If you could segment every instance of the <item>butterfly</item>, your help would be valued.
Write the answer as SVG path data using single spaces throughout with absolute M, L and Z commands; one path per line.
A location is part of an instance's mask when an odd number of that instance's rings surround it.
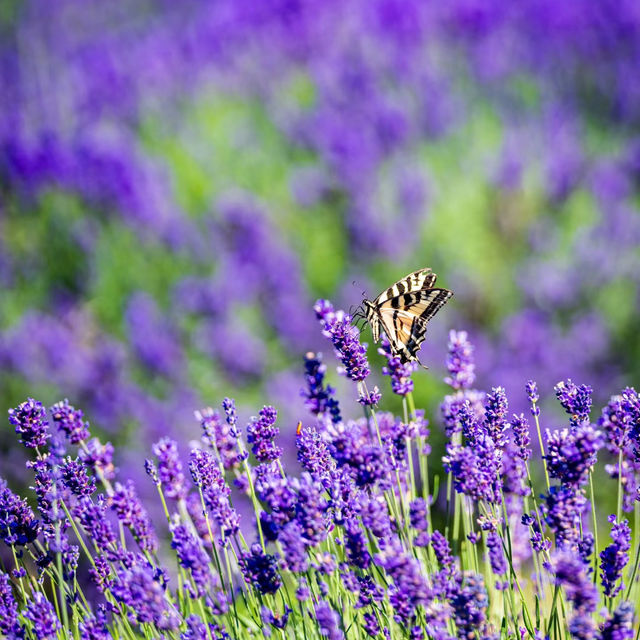
M 371 328 L 374 342 L 378 343 L 381 328 L 388 337 L 392 354 L 399 357 L 402 363 L 418 361 L 417 354 L 424 339 L 428 322 L 452 296 L 453 292 L 447 289 L 434 287 L 437 277 L 429 267 L 409 274 L 378 295 L 373 301 L 363 299 L 364 311 L 357 310 L 354 316 L 366 319 Z

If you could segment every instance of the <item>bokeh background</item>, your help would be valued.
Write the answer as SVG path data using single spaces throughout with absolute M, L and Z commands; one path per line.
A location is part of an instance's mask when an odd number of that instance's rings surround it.
M 553 384 L 565 377 L 594 385 L 597 403 L 638 378 L 640 371 L 640 212 L 640 4 L 634 0 L 451 0 L 444 2 L 417 0 L 119 0 L 103 3 L 80 0 L 6 0 L 0 6 L 0 397 L 3 411 L 32 395 L 48 405 L 64 397 L 83 409 L 94 430 L 120 446 L 119 466 L 140 466 L 140 453 L 163 434 L 184 438 L 199 431 L 192 411 L 234 395 L 246 418 L 268 402 L 280 409 L 281 441 L 292 440 L 297 418 L 305 415 L 300 394 L 303 352 L 320 348 L 335 363 L 314 319 L 312 301 L 323 296 L 348 309 L 413 269 L 430 266 L 456 295 L 431 325 L 422 357 L 431 371 L 416 373 L 417 401 L 437 417 L 448 329 L 467 329 L 477 348 L 480 386 L 505 385 L 514 409 L 523 408 L 525 380 L 536 378 L 543 395 L 553 396 Z M 4 477 L 24 474 L 11 426 L 0 423 L 0 464 Z M 387 407 L 394 407 L 387 380 L 375 373 Z M 338 393 L 353 400 L 354 388 L 343 384 Z

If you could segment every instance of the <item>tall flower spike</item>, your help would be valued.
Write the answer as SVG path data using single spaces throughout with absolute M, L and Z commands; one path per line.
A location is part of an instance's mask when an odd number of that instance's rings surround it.
M 351 317 L 341 310 L 335 311 L 332 304 L 325 300 L 318 300 L 314 306 L 314 310 L 323 330 L 323 335 L 331 341 L 338 357 L 343 365 L 344 374 L 353 381 L 358 382 L 364 381 L 369 375 L 370 370 L 366 354 L 366 347 L 359 342 L 359 330 L 351 324 Z
M 445 379 L 446 383 L 456 390 L 468 389 L 471 388 L 475 380 L 475 364 L 473 354 L 473 345 L 469 342 L 467 332 L 451 330 L 449 334 L 447 366 L 449 375 Z
M 186 490 L 182 464 L 179 457 L 177 443 L 168 437 L 164 437 L 153 445 L 152 449 L 158 460 L 157 472 L 159 480 L 167 497 L 178 499 L 186 497 Z
M 315 614 L 321 635 L 331 640 L 343 640 L 345 636 L 339 626 L 340 617 L 331 607 L 326 601 L 319 601 L 315 607 Z
M 89 437 L 89 423 L 83 420 L 83 412 L 70 405 L 68 399 L 54 404 L 50 409 L 53 421 L 61 432 L 65 433 L 71 444 L 78 444 L 82 441 L 86 441 Z
M 12 591 L 11 582 L 8 576 L 4 572 L 0 571 L 0 634 L 11 638 L 15 638 L 19 637 L 20 629 L 17 604 Z
M 558 383 L 555 387 L 556 396 L 567 413 L 570 417 L 570 422 L 573 427 L 588 423 L 592 404 L 592 387 L 583 384 L 579 386 L 573 383 L 570 379 Z
M 272 462 L 278 459 L 282 453 L 282 449 L 274 444 L 274 439 L 279 433 L 279 429 L 275 424 L 277 416 L 277 412 L 275 408 L 271 406 L 265 406 L 260 411 L 258 417 L 253 418 L 247 428 L 247 442 L 252 445 L 252 452 L 258 461 L 262 463 Z
M 16 545 L 23 546 L 32 542 L 37 538 L 39 531 L 39 522 L 34 515 L 26 500 L 20 498 L 9 489 L 4 481 L 0 477 L 0 537 L 8 546 Z
M 611 535 L 613 542 L 600 553 L 601 564 L 600 564 L 603 588 L 606 596 L 613 597 L 623 589 L 625 584 L 621 582 L 623 570 L 629 561 L 629 550 L 631 546 L 631 531 L 627 520 L 623 520 L 617 524 L 615 515 L 611 515 L 608 519 L 612 524 Z
M 252 586 L 261 594 L 272 594 L 277 592 L 283 582 L 276 570 L 277 562 L 277 556 L 264 553 L 259 543 L 254 543 L 251 547 L 250 552 L 244 552 L 239 560 L 239 564 L 246 583 Z
M 50 437 L 49 424 L 46 418 L 46 411 L 41 403 L 29 397 L 27 400 L 14 409 L 8 411 L 10 423 L 15 426 L 16 433 L 20 435 L 20 441 L 26 448 L 40 448 L 44 447 Z
M 414 385 L 411 376 L 418 369 L 418 364 L 414 361 L 402 363 L 400 357 L 392 353 L 387 336 L 383 336 L 381 340 L 381 347 L 377 351 L 387 359 L 387 365 L 382 368 L 382 374 L 390 376 L 392 389 L 393 393 L 404 397 L 413 391 Z
M 304 357 L 306 388 L 301 390 L 301 394 L 305 399 L 305 406 L 311 413 L 321 419 L 327 420 L 334 424 L 338 424 L 342 421 L 339 404 L 335 396 L 335 389 L 330 385 L 324 385 L 324 379 L 326 371 L 326 366 L 322 361 L 322 354 L 318 353 L 308 352 Z
M 61 627 L 52 604 L 47 599 L 42 592 L 37 591 L 27 605 L 24 615 L 24 617 L 31 622 L 33 634 L 37 640 L 54 640 L 57 636 L 57 632 Z

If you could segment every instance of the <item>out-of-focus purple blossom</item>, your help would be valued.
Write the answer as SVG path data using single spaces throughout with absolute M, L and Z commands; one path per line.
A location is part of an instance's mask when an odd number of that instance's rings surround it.
M 69 403 L 67 398 L 65 400 L 54 404 L 50 409 L 53 421 L 60 431 L 64 431 L 71 444 L 76 444 L 89 439 L 89 423 L 83 420 L 83 412 L 74 408 Z
M 483 635 L 482 631 L 486 626 L 486 611 L 489 603 L 486 590 L 482 576 L 468 572 L 458 577 L 457 584 L 457 589 L 451 600 L 459 637 L 470 637 L 479 631 Z
M 262 463 L 272 462 L 278 459 L 282 453 L 282 449 L 275 444 L 274 439 L 279 433 L 279 429 L 275 424 L 277 416 L 277 412 L 275 408 L 270 406 L 265 406 L 260 410 L 258 418 L 253 417 L 247 428 L 247 442 L 252 445 L 252 452 L 258 461 Z
M 558 551 L 552 558 L 552 570 L 555 576 L 556 585 L 563 587 L 567 598 L 573 604 L 574 616 L 572 621 L 578 618 L 576 624 L 582 621 L 581 616 L 592 617 L 597 607 L 598 601 L 598 591 L 589 576 L 580 556 L 572 551 Z
M 369 375 L 370 370 L 366 354 L 366 347 L 359 342 L 359 330 L 351 324 L 351 317 L 347 315 L 341 310 L 335 311 L 333 306 L 328 300 L 318 300 L 314 306 L 317 317 L 321 324 L 323 335 L 332 342 L 338 358 L 342 364 L 344 373 L 347 377 L 356 382 L 364 381 Z
M 116 536 L 112 526 L 106 515 L 107 511 L 106 501 L 100 498 L 94 503 L 89 497 L 85 497 L 79 499 L 72 512 L 73 516 L 78 520 L 94 543 L 102 550 L 109 550 L 116 541 Z
M 335 425 L 342 421 L 339 404 L 335 397 L 335 389 L 330 385 L 324 385 L 324 379 L 326 371 L 326 366 L 322 361 L 322 353 L 307 352 L 304 359 L 306 388 L 300 391 L 305 400 L 305 406 L 311 413 L 321 419 L 326 419 Z
M 117 602 L 124 604 L 129 608 L 130 617 L 137 623 L 154 623 L 161 629 L 175 628 L 177 621 L 170 613 L 167 601 L 165 597 L 165 590 L 161 582 L 161 578 L 151 566 L 145 563 L 136 563 L 129 567 L 121 567 L 117 572 L 116 578 L 110 589 Z
M 183 354 L 175 330 L 164 316 L 160 314 L 155 302 L 149 295 L 142 293 L 137 293 L 130 299 L 125 316 L 130 342 L 139 360 L 152 372 L 174 379 L 182 369 Z
M 182 464 L 179 457 L 177 443 L 168 437 L 164 437 L 153 445 L 152 449 L 158 460 L 157 473 L 164 492 L 167 497 L 177 499 L 183 499 L 186 495 L 186 490 L 185 481 Z
M 635 607 L 630 601 L 623 601 L 613 613 L 606 619 L 601 628 L 600 640 L 630 640 L 634 637 L 633 622 L 634 624 Z
M 600 554 L 601 563 L 600 564 L 602 583 L 605 595 L 612 598 L 616 596 L 624 587 L 624 583 L 621 581 L 623 569 L 629 563 L 629 551 L 631 547 L 631 530 L 626 519 L 618 523 L 614 514 L 607 519 L 612 524 L 611 533 L 612 543 L 603 550 Z
M 587 505 L 587 500 L 580 491 L 565 485 L 551 487 L 549 493 L 543 496 L 544 502 L 541 508 L 543 517 L 545 521 L 556 536 L 556 543 L 559 549 L 577 547 L 580 538 L 579 529 L 580 522 Z
M 264 624 L 272 626 L 277 629 L 284 629 L 288 622 L 290 612 L 291 614 L 291 609 L 286 605 L 284 612 L 280 615 L 276 614 L 270 609 L 262 605 L 261 610 L 261 617 Z
M 130 528 L 132 534 L 142 550 L 152 552 L 157 550 L 158 542 L 155 531 L 148 514 L 136 492 L 135 484 L 131 479 L 124 484 L 116 481 L 112 494 L 109 499 L 111 508 L 116 514 L 120 522 Z
M 507 571 L 507 563 L 499 534 L 495 531 L 490 531 L 487 537 L 487 547 L 491 569 L 496 576 L 503 576 Z
M 367 539 L 358 522 L 354 517 L 345 522 L 345 540 L 344 544 L 348 560 L 354 566 L 360 569 L 366 570 L 369 566 L 371 562 L 371 556 L 367 548 Z
M 89 571 L 91 577 L 99 592 L 104 593 L 107 588 L 109 588 L 113 581 L 113 577 L 111 574 L 111 566 L 104 554 L 97 554 L 94 559 L 94 566 Z
M 368 635 L 372 637 L 377 637 L 380 632 L 380 627 L 375 614 L 371 613 L 363 613 L 363 628 L 365 632 Z
M 570 379 L 558 383 L 555 387 L 556 396 L 565 410 L 570 416 L 571 425 L 575 427 L 589 422 L 592 403 L 592 387 L 583 384 L 579 386 L 572 382 Z
M 394 619 L 401 624 L 409 622 L 413 617 L 419 605 L 427 605 L 432 597 L 426 578 L 421 569 L 420 564 L 413 556 L 406 553 L 401 544 L 396 538 L 392 538 L 375 557 L 376 563 L 380 565 L 391 578 L 392 584 L 389 590 L 389 599 L 394 611 Z
M 382 374 L 390 376 L 392 389 L 393 393 L 404 397 L 413 391 L 414 385 L 411 376 L 418 369 L 418 364 L 414 361 L 402 363 L 400 357 L 395 355 L 391 351 L 390 344 L 387 337 L 383 336 L 381 340 L 381 347 L 377 351 L 386 358 L 387 364 L 382 369 Z
M 11 581 L 6 573 L 0 571 L 0 633 L 10 638 L 18 638 L 20 633 L 20 626 L 18 616 L 18 609 L 16 601 L 12 591 Z
M 175 550 L 180 566 L 189 571 L 196 590 L 197 597 L 203 597 L 214 585 L 214 575 L 211 571 L 208 556 L 197 540 L 187 528 L 186 526 L 180 523 L 178 518 L 175 518 L 170 527 L 172 536 L 171 547 Z
M 589 567 L 589 572 L 593 571 L 590 566 L 590 559 L 592 555 L 594 550 L 595 538 L 593 534 L 589 531 L 585 531 L 582 537 L 578 543 L 578 552 L 585 565 Z
M 16 433 L 20 435 L 20 441 L 26 448 L 39 448 L 44 447 L 51 436 L 49 429 L 49 424 L 46 417 L 46 411 L 41 403 L 31 398 L 29 398 L 16 408 L 9 410 L 9 422 L 15 426 Z
M 91 496 L 95 490 L 95 478 L 88 475 L 87 468 L 78 458 L 74 459 L 67 457 L 62 463 L 62 480 L 65 486 L 74 494 L 78 496 Z
M 336 613 L 326 601 L 322 600 L 315 605 L 315 615 L 321 635 L 331 640 L 344 640 L 345 636 L 340 627 L 340 616 Z
M 106 614 L 99 610 L 95 616 L 86 616 L 79 624 L 79 629 L 82 638 L 86 638 L 86 640 L 109 640 L 110 636 L 107 627 L 107 623 Z
M 277 572 L 277 556 L 265 553 L 262 549 L 259 543 L 254 543 L 251 547 L 250 552 L 244 552 L 239 561 L 240 568 L 246 583 L 255 588 L 260 594 L 272 594 L 277 592 L 283 582 Z
M 418 533 L 414 540 L 414 544 L 417 546 L 427 546 L 429 541 L 428 530 L 429 526 L 428 517 L 427 504 L 424 498 L 419 497 L 412 500 L 409 505 L 409 513 L 411 525 Z
M 94 470 L 95 474 L 109 481 L 114 480 L 116 470 L 113 464 L 113 454 L 114 452 L 113 445 L 109 442 L 102 444 L 99 439 L 94 437 L 86 443 L 86 448 L 80 449 L 79 453 L 80 457 L 87 466 Z
M 9 489 L 4 480 L 0 479 L 0 534 L 4 542 L 8 545 L 24 546 L 34 541 L 38 537 L 40 525 L 33 512 L 25 500 L 20 498 Z
M 278 539 L 282 546 L 284 555 L 283 562 L 285 568 L 292 572 L 303 573 L 309 568 L 309 560 L 307 554 L 307 550 L 299 523 L 295 521 L 291 521 L 285 525 L 279 535 Z
M 227 419 L 223 422 L 218 412 L 210 408 L 203 409 L 195 414 L 201 425 L 203 433 L 203 441 L 217 451 L 226 470 L 236 469 L 248 455 L 246 451 L 242 451 L 238 443 L 237 422 L 237 417 L 233 400 L 226 398 L 223 404 L 228 410 Z
M 475 381 L 475 364 L 473 354 L 473 345 L 469 342 L 467 332 L 451 330 L 449 334 L 447 366 L 449 375 L 445 379 L 446 383 L 456 390 L 470 389 Z
M 57 633 L 61 626 L 53 606 L 47 599 L 42 592 L 38 591 L 33 594 L 33 599 L 28 602 L 26 608 L 23 613 L 24 617 L 31 623 L 31 629 L 33 634 L 37 640 L 52 640 L 57 637 Z
M 566 429 L 551 432 L 547 430 L 546 458 L 549 477 L 558 479 L 561 483 L 577 487 L 584 485 L 587 481 L 589 472 L 595 465 L 597 458 L 597 452 L 604 444 L 601 432 L 596 430 L 588 423 L 578 422 L 576 426 L 570 431 Z

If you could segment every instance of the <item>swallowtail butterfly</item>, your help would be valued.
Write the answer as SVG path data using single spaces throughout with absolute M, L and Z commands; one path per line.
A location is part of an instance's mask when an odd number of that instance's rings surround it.
M 372 301 L 363 299 L 364 313 L 359 311 L 355 315 L 366 319 L 371 327 L 374 342 L 378 342 L 381 328 L 387 335 L 392 353 L 400 358 L 403 363 L 415 360 L 419 362 L 417 354 L 424 339 L 428 322 L 453 295 L 450 290 L 434 287 L 437 276 L 429 267 L 409 274 L 385 290 Z

